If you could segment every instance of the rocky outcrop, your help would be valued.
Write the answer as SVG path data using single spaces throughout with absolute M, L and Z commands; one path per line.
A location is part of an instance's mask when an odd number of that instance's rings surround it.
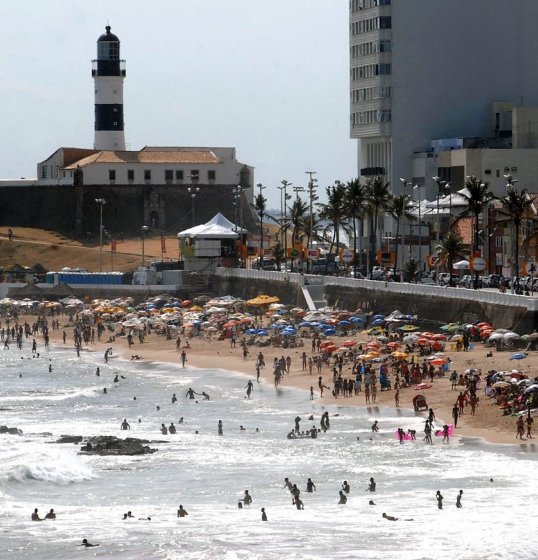
M 14 435 L 22 435 L 23 431 L 17 428 L 9 428 L 6 426 L 0 426 L 0 434 L 6 434 L 6 433 Z
M 151 448 L 147 445 L 150 441 L 133 438 L 120 439 L 114 436 L 98 436 L 90 438 L 82 445 L 79 453 L 87 455 L 99 455 L 103 456 L 112 455 L 141 455 L 155 452 L 157 450 Z
M 84 440 L 82 436 L 77 436 L 63 435 L 54 443 L 71 443 L 75 444 L 80 443 Z

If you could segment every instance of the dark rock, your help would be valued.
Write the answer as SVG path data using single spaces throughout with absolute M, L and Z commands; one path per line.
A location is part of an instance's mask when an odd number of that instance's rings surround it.
M 152 453 L 157 451 L 144 444 L 151 443 L 147 440 L 132 438 L 120 439 L 114 436 L 95 436 L 87 439 L 86 443 L 80 447 L 80 454 L 93 455 L 138 455 Z
M 0 434 L 4 434 L 6 433 L 14 435 L 22 435 L 23 432 L 17 428 L 9 428 L 6 426 L 0 426 Z
M 80 436 L 75 436 L 63 435 L 54 443 L 81 443 L 84 437 Z

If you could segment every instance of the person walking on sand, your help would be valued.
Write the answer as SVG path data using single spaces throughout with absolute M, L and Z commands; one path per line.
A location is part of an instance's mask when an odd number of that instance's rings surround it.
M 399 389 L 397 389 L 395 393 L 395 407 L 399 407 Z
M 185 364 L 187 360 L 187 356 L 185 351 L 184 349 L 181 353 L 181 357 L 182 367 L 185 368 Z
M 453 408 L 452 411 L 452 415 L 454 422 L 454 428 L 458 427 L 457 426 L 459 415 L 459 411 L 458 404 L 456 403 Z
M 525 420 L 525 421 L 527 428 L 527 432 L 526 437 L 530 439 L 532 439 L 532 431 L 533 419 L 531 415 L 529 414 L 528 414 Z
M 524 421 L 522 416 L 520 416 L 517 421 L 516 424 L 516 439 L 518 438 L 522 440 L 523 439 L 524 431 Z

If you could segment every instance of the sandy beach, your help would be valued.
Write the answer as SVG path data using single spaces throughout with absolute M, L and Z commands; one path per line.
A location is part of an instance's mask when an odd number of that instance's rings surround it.
M 311 339 L 303 338 L 304 346 L 295 348 L 249 346 L 249 353 L 245 360 L 239 338 L 235 349 L 228 339 L 222 340 L 194 337 L 188 339 L 190 348 L 185 347 L 185 337 L 181 336 L 181 346 L 178 352 L 175 338 L 167 340 L 165 336 L 152 333 L 145 338 L 144 344 L 140 344 L 137 337 L 129 350 L 126 337 L 116 337 L 115 342 L 107 343 L 109 334 L 104 334 L 101 341 L 90 345 L 85 349 L 104 354 L 106 349 L 112 347 L 114 359 L 131 360 L 131 356 L 138 356 L 145 362 L 163 362 L 177 364 L 178 370 L 182 370 L 180 355 L 183 349 L 187 355 L 186 368 L 193 367 L 211 369 L 215 368 L 242 373 L 256 380 L 256 361 L 259 351 L 263 352 L 266 365 L 260 372 L 260 382 L 274 385 L 272 362 L 275 357 L 291 357 L 291 372 L 283 376 L 281 386 L 305 389 L 305 401 L 310 399 L 309 389 L 313 385 L 315 402 L 348 406 L 380 406 L 395 407 L 395 390 L 377 391 L 377 403 L 367 405 L 363 392 L 356 396 L 334 398 L 330 390 L 325 390 L 323 398 L 319 398 L 318 376 L 322 374 L 325 385 L 332 387 L 332 370 L 324 365 L 319 375 L 315 366 L 311 376 L 308 370 L 303 371 L 301 356 L 304 351 L 309 358 L 317 353 L 311 353 Z M 470 408 L 466 406 L 464 414 L 460 416 L 455 435 L 481 438 L 490 443 L 520 445 L 527 445 L 530 440 L 516 441 L 516 418 L 509 416 L 504 416 L 497 406 L 483 392 L 485 383 L 481 382 L 477 389 L 481 398 L 474 417 L 470 413 Z M 469 368 L 480 369 L 483 377 L 491 368 L 498 371 L 516 368 L 527 374 L 534 375 L 538 352 L 530 352 L 524 361 L 510 361 L 511 352 L 494 352 L 491 357 L 487 357 L 488 351 L 482 344 L 476 344 L 470 351 L 445 351 L 452 361 L 450 369 L 462 373 Z M 420 392 L 426 397 L 428 406 L 434 409 L 437 419 L 452 424 L 451 412 L 460 390 L 452 390 L 448 375 L 443 378 L 435 378 L 430 389 L 418 391 L 412 387 L 400 389 L 399 408 L 412 408 L 412 398 Z M 72 328 L 61 326 L 59 331 L 49 331 L 53 343 L 63 346 L 62 333 L 66 331 L 66 345 L 73 346 Z M 351 364 L 345 364 L 342 377 L 351 379 Z M 365 333 L 357 337 L 360 342 L 366 343 L 372 338 Z M 65 317 L 59 320 L 61 325 L 67 322 Z M 338 344 L 339 337 L 331 337 Z

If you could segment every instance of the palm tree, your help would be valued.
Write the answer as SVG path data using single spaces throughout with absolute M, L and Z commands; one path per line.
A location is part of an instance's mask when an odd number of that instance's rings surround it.
M 514 187 L 511 176 L 507 176 L 508 181 L 507 188 L 507 195 L 499 199 L 502 205 L 515 227 L 515 259 L 511 266 L 515 266 L 516 285 L 519 286 L 519 276 L 520 272 L 519 261 L 519 246 L 520 228 L 523 217 L 529 209 L 532 203 L 531 199 L 529 198 L 527 189 L 525 188 L 518 192 Z
M 267 200 L 260 191 L 260 192 L 255 198 L 253 206 L 256 213 L 259 217 L 260 221 L 260 266 L 261 266 L 264 254 L 263 247 L 263 219 L 265 215 L 266 211 L 266 204 Z
M 367 205 L 366 190 L 358 178 L 347 182 L 346 186 L 345 201 L 347 208 L 346 213 L 351 222 L 353 237 L 353 255 L 354 253 L 353 263 L 354 275 L 357 276 L 357 221 L 363 218 Z
M 466 246 L 461 238 L 457 233 L 449 232 L 436 248 L 441 258 L 446 259 L 449 276 L 449 285 L 452 286 L 452 268 L 454 260 L 463 256 L 466 249 Z
M 294 247 L 297 240 L 300 234 L 306 231 L 304 224 L 305 216 L 307 215 L 308 207 L 306 202 L 297 197 L 294 201 L 290 209 L 290 222 L 292 225 L 292 246 Z
M 418 260 L 412 257 L 406 261 L 403 267 L 403 280 L 406 282 L 411 282 L 416 281 L 419 274 L 420 269 Z
M 370 273 L 370 277 L 372 275 L 375 258 L 379 218 L 380 213 L 386 210 L 391 196 L 389 188 L 390 183 L 384 183 L 383 178 L 378 176 L 375 179 L 367 181 L 365 186 L 366 190 L 367 210 L 370 217 L 370 255 L 369 259 Z
M 474 176 L 468 176 L 464 186 L 469 194 L 461 193 L 467 204 L 467 209 L 462 213 L 460 217 L 472 215 L 474 220 L 473 250 L 477 253 L 479 246 L 479 217 L 487 206 L 495 197 L 489 190 L 488 183 L 482 181 Z M 475 274 L 474 288 L 478 290 L 478 270 Z
M 329 257 L 332 252 L 333 246 L 336 245 L 337 251 L 340 247 L 340 230 L 346 217 L 346 190 L 344 184 L 339 181 L 335 181 L 335 185 L 331 187 L 326 188 L 327 203 L 317 203 L 320 210 L 319 214 L 320 218 L 329 222 L 329 226 L 332 230 L 333 234 L 331 244 L 329 251 Z M 327 259 L 326 266 L 326 270 L 328 267 L 329 259 Z
M 388 214 L 392 216 L 396 221 L 396 249 L 394 269 L 394 279 L 396 279 L 396 269 L 398 260 L 399 232 L 400 225 L 402 218 L 410 220 L 414 220 L 415 218 L 411 211 L 413 208 L 413 204 L 409 195 L 401 194 L 400 195 L 392 196 L 389 202 L 387 209 Z

